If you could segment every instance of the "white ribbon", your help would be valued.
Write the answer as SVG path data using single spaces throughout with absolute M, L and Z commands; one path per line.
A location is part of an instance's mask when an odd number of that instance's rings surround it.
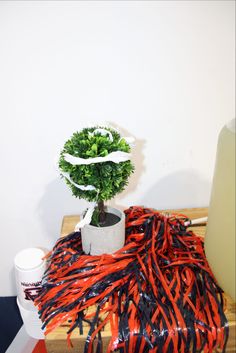
M 113 142 L 113 138 L 112 133 L 108 130 L 100 128 L 97 128 L 99 129 L 95 129 L 93 132 L 89 132 L 89 136 L 95 136 L 93 135 L 99 133 L 103 136 L 107 135 L 108 133 L 110 141 Z
M 88 191 L 95 190 L 97 189 L 92 185 L 80 185 L 74 182 L 70 177 L 69 173 L 62 172 L 60 169 L 61 176 L 62 175 L 67 179 L 69 180 L 71 184 L 72 184 L 78 188 L 84 191 Z
M 68 162 L 73 165 L 87 165 L 97 163 L 101 163 L 109 161 L 111 161 L 115 163 L 118 163 L 130 160 L 132 154 L 121 151 L 114 151 L 116 152 L 111 152 L 111 153 L 104 157 L 97 157 L 85 159 L 83 158 L 73 156 L 69 154 L 64 154 L 64 159 Z
M 109 130 L 101 128 L 98 128 L 93 131 L 94 132 L 88 132 L 89 136 L 93 136 L 98 133 L 99 133 L 103 136 L 106 136 L 108 133 L 110 141 L 113 142 L 113 138 L 112 134 Z M 127 137 L 121 137 L 119 141 L 120 142 L 123 138 L 128 144 L 132 145 L 134 143 L 135 139 L 134 137 L 129 136 Z M 115 130 L 119 135 L 120 133 L 120 131 L 119 130 L 114 128 L 115 127 L 111 127 L 111 129 Z
M 77 231 L 78 231 L 85 226 L 85 225 L 90 224 L 91 220 L 92 220 L 92 216 L 95 208 L 95 204 L 93 205 L 89 208 L 88 209 L 86 212 L 85 216 L 84 217 L 81 221 L 77 223 L 74 230 Z

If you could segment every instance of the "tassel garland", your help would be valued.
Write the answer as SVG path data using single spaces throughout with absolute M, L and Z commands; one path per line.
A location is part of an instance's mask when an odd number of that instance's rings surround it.
M 38 307 L 40 317 L 47 334 L 60 325 L 68 323 L 68 343 L 73 330 L 78 327 L 82 335 L 85 324 L 90 326 L 84 348 L 84 353 L 93 353 L 96 346 L 96 353 L 102 353 L 102 333 L 106 324 L 110 324 L 111 336 L 106 353 L 117 351 L 121 353 L 183 353 L 196 352 L 212 353 L 215 349 L 225 352 L 229 329 L 223 309 L 224 303 L 222 291 L 217 284 L 205 257 L 203 240 L 183 225 L 189 219 L 184 215 L 166 216 L 154 210 L 140 207 L 132 207 L 126 210 L 126 241 L 124 247 L 115 253 L 98 256 L 85 255 L 82 250 L 80 232 L 74 232 L 59 240 L 48 257 L 48 267 L 44 275 L 42 291 L 35 303 Z M 95 308 L 91 314 L 91 307 Z

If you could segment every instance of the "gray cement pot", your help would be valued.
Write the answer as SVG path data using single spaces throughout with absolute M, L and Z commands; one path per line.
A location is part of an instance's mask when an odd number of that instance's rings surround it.
M 116 215 L 120 218 L 119 222 L 111 226 L 103 227 L 98 227 L 91 225 L 85 225 L 81 230 L 82 245 L 83 251 L 87 254 L 96 255 L 100 255 L 105 253 L 110 254 L 115 252 L 124 246 L 125 238 L 125 214 L 121 211 L 115 208 L 107 207 L 107 211 Z

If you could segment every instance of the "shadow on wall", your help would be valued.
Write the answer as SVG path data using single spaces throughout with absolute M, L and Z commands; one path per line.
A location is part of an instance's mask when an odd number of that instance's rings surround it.
M 40 201 L 38 205 L 38 210 L 41 220 L 43 226 L 47 235 L 50 240 L 55 240 L 59 237 L 63 216 L 68 215 L 78 215 L 82 213 L 88 206 L 87 202 L 81 199 L 74 197 L 65 183 L 58 175 L 58 178 L 54 180 L 47 185 L 43 196 Z
M 120 199 L 134 192 L 137 188 L 142 175 L 145 171 L 146 169 L 144 163 L 144 157 L 143 152 L 146 140 L 142 139 L 138 139 L 133 136 L 129 131 L 119 126 L 113 122 L 108 122 L 111 127 L 118 130 L 123 137 L 134 137 L 135 141 L 134 140 L 134 144 L 133 148 L 131 145 L 132 162 L 135 168 L 134 172 L 130 177 L 128 181 L 128 185 L 126 186 L 124 191 L 122 193 L 115 196 L 114 199 Z M 110 204 L 114 204 L 115 201 L 111 200 Z
M 146 207 L 149 207 L 157 209 L 176 209 L 181 208 L 202 207 L 206 207 L 209 203 L 210 194 L 211 188 L 211 183 L 200 175 L 193 169 L 185 169 L 187 170 L 182 170 L 169 175 L 159 180 L 141 199 L 140 204 Z

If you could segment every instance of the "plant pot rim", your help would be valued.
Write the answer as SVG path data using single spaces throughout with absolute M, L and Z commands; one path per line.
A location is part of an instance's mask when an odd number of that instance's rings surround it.
M 125 215 L 123 211 L 119 209 L 113 207 L 107 206 L 105 206 L 105 211 L 109 211 L 109 213 L 112 213 L 120 217 L 120 220 L 116 223 L 110 226 L 101 227 L 89 224 L 87 224 L 83 227 L 95 229 L 93 228 L 95 228 L 99 230 L 106 229 L 110 229 L 115 227 L 119 225 L 122 220 L 125 219 Z

